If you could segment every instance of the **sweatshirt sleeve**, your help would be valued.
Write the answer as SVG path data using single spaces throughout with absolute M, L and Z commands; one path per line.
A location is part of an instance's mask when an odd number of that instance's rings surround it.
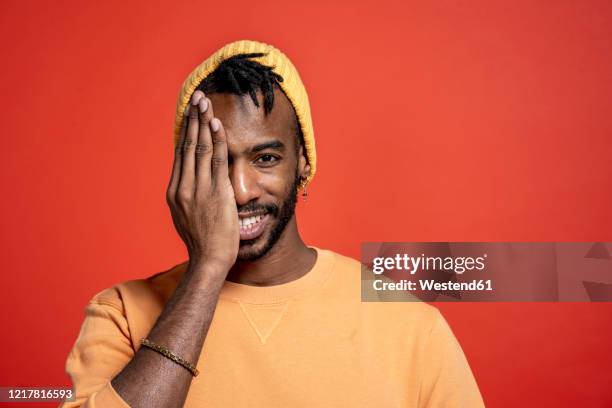
M 485 406 L 477 384 L 461 347 L 448 324 L 436 308 L 436 314 L 424 355 L 425 360 L 419 396 L 419 407 L 428 408 L 478 408 Z
M 65 368 L 72 381 L 75 400 L 70 402 L 63 402 L 59 408 L 130 408 L 114 389 L 110 382 L 127 364 L 135 354 L 130 338 L 128 325 L 121 299 L 115 289 L 107 289 L 94 297 L 85 308 L 85 317 L 76 341 L 68 356 Z

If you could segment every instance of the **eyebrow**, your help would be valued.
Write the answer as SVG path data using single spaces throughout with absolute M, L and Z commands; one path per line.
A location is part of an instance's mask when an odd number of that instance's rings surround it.
M 277 150 L 282 151 L 285 149 L 285 145 L 279 140 L 272 140 L 272 141 L 260 144 L 254 146 L 250 149 L 252 153 L 253 153 L 268 149 L 273 149 Z

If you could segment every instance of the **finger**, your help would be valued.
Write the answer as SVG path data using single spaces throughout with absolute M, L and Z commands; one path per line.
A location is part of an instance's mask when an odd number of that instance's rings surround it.
M 175 197 L 179 181 L 180 181 L 180 176 L 182 160 L 182 145 L 185 135 L 187 127 L 188 117 L 190 105 L 187 105 L 181 122 L 181 126 L 178 140 L 175 145 L 175 151 L 173 164 L 171 176 L 167 190 L 167 198 L 169 202 L 173 201 Z
M 198 106 L 200 114 L 199 119 L 199 128 L 198 141 L 196 147 L 196 196 L 198 191 L 202 191 L 207 192 L 211 182 L 211 174 L 210 167 L 212 152 L 212 144 L 211 133 L 209 123 L 213 116 L 213 110 L 212 103 L 209 98 L 204 97 L 200 99 Z
M 229 177 L 228 172 L 228 157 L 227 136 L 223 124 L 217 117 L 211 120 L 212 139 L 213 145 L 213 151 L 211 161 L 212 172 L 213 180 Z
M 181 176 L 177 193 L 180 198 L 186 200 L 193 198 L 195 187 L 194 183 L 195 175 L 195 144 L 197 143 L 199 127 L 199 113 L 197 105 L 203 96 L 202 91 L 195 91 L 191 99 L 191 106 L 188 117 L 188 122 L 185 137 L 182 146 L 182 157 Z

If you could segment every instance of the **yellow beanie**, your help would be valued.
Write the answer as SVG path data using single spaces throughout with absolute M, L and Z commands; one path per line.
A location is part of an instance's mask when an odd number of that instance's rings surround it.
M 310 165 L 310 173 L 301 188 L 311 181 L 316 171 L 316 154 L 310 106 L 306 90 L 295 67 L 288 58 L 281 51 L 270 45 L 256 41 L 246 40 L 241 40 L 227 44 L 218 50 L 193 70 L 184 82 L 180 92 L 177 104 L 174 131 L 174 144 L 178 143 L 182 119 L 187 105 L 193 93 L 201 82 L 209 75 L 226 59 L 235 55 L 245 53 L 266 53 L 263 57 L 252 58 L 252 60 L 271 67 L 274 72 L 282 76 L 283 81 L 279 83 L 282 89 L 294 107 L 302 132 L 308 161 Z

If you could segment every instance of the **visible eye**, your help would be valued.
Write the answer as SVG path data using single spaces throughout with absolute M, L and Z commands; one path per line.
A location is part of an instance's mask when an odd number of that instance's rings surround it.
M 263 165 L 270 165 L 275 163 L 280 160 L 279 159 L 278 157 L 271 154 L 263 154 L 256 159 L 256 162 Z

